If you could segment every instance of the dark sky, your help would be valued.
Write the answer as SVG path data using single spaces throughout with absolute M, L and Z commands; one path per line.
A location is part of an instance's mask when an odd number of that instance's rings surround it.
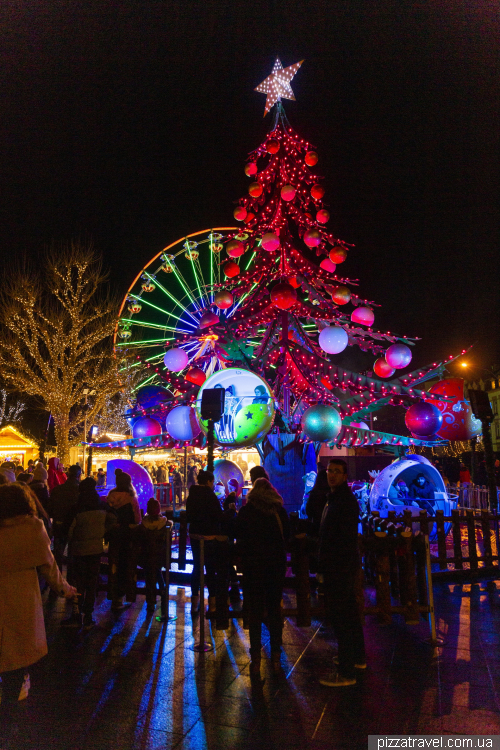
M 271 121 L 262 119 L 265 97 L 252 91 L 270 72 L 276 54 L 285 66 L 306 58 L 292 84 L 298 101 L 284 104 L 294 129 L 317 146 L 335 234 L 356 245 L 342 271 L 361 282 L 360 293 L 382 304 L 375 320 L 380 328 L 422 337 L 413 361 L 420 365 L 479 342 L 473 359 L 479 367 L 500 362 L 499 269 L 498 245 L 500 224 L 499 147 L 500 27 L 497 2 L 432 0 L 418 3 L 383 0 L 289 0 L 282 2 L 205 0 L 118 2 L 5 0 L 0 9 L 2 64 L 1 84 L 0 249 L 4 274 L 23 250 L 35 258 L 48 242 L 91 234 L 111 270 L 114 285 L 122 294 L 151 256 L 180 236 L 213 226 L 232 224 L 233 201 L 246 193 L 248 181 L 243 172 L 245 155 L 262 141 Z

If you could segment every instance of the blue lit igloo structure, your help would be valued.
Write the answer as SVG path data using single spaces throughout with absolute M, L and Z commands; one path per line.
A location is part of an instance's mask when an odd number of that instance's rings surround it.
M 421 508 L 409 498 L 405 501 L 397 498 L 397 483 L 403 481 L 408 487 L 418 474 L 423 474 L 428 481 L 434 486 L 434 498 L 426 498 L 434 513 L 438 510 L 443 510 L 445 516 L 450 516 L 452 510 L 457 506 L 457 496 L 449 496 L 442 478 L 439 472 L 425 457 L 418 455 L 411 455 L 394 462 L 381 471 L 374 481 L 370 494 L 370 510 L 379 512 L 381 517 L 387 517 L 388 511 L 395 511 L 398 515 L 407 510 L 414 516 L 418 516 Z M 446 533 L 451 525 L 446 524 Z

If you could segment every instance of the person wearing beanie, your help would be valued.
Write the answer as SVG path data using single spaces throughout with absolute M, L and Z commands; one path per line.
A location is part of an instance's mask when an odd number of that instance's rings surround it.
M 68 539 L 68 531 L 72 521 L 74 513 L 78 500 L 81 471 L 81 467 L 77 464 L 69 467 L 68 476 L 65 482 L 51 489 L 47 509 L 49 515 L 53 521 L 54 547 L 54 555 L 59 566 L 62 566 L 64 551 L 66 547 Z M 50 490 L 50 468 L 49 467 L 48 477 Z
M 35 494 L 46 511 L 48 510 L 49 495 L 47 483 L 47 472 L 42 463 L 38 463 L 33 470 L 33 478 L 30 484 L 30 488 Z
M 50 492 L 57 486 L 62 485 L 66 481 L 67 477 L 64 471 L 61 463 L 59 458 L 55 457 L 50 457 L 48 465 L 49 465 L 48 474 L 48 487 Z
M 149 498 L 147 505 L 147 512 L 144 516 L 138 530 L 141 548 L 141 562 L 145 570 L 146 597 L 147 611 L 152 613 L 156 608 L 157 588 L 157 583 L 161 599 L 162 618 L 166 616 L 167 602 L 165 588 L 165 581 L 163 576 L 162 567 L 165 563 L 166 551 L 165 547 L 167 530 L 170 524 L 165 516 L 161 516 L 161 509 L 159 501 L 154 498 Z
M 80 482 L 78 490 L 78 499 L 73 520 L 68 531 L 69 550 L 73 561 L 75 582 L 79 597 L 79 602 L 74 602 L 72 615 L 60 624 L 65 627 L 81 627 L 83 614 L 83 629 L 89 629 L 96 625 L 92 617 L 98 586 L 101 556 L 103 552 L 103 541 L 106 530 L 114 524 L 115 520 L 113 515 L 107 511 L 96 490 L 96 481 L 89 477 Z
M 0 474 L 4 477 L 5 481 L 5 483 L 14 483 L 16 480 L 15 472 L 11 469 L 4 465 L 3 464 L 1 468 L 0 466 Z
M 271 657 L 273 669 L 278 672 L 280 668 L 283 623 L 281 612 L 281 602 L 286 570 L 286 543 L 290 535 L 289 518 L 283 507 L 283 500 L 267 478 L 262 477 L 255 479 L 252 490 L 247 494 L 247 504 L 240 509 L 235 524 L 235 534 L 237 542 L 237 554 L 241 560 L 245 606 L 249 616 L 250 656 L 251 654 L 250 677 L 260 681 L 261 645 L 261 631 L 265 611 L 267 611 L 267 624 L 270 635 Z
M 112 600 L 112 611 L 120 611 L 123 607 L 123 597 L 127 588 L 127 577 L 129 550 L 129 544 L 131 537 L 131 531 L 136 525 L 141 523 L 142 518 L 136 492 L 133 486 L 130 474 L 116 468 L 115 475 L 116 487 L 109 492 L 107 497 L 108 509 L 116 516 L 115 526 L 108 532 L 109 545 L 108 558 L 113 561 L 111 565 L 112 573 L 109 580 L 110 588 L 108 595 Z

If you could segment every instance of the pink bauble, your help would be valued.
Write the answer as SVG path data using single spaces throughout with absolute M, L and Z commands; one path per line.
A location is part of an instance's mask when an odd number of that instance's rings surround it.
M 280 243 L 279 237 L 273 232 L 264 234 L 262 238 L 261 245 L 265 250 L 270 252 L 274 251 L 279 247 Z
M 279 151 L 280 147 L 280 143 L 277 139 L 271 138 L 266 142 L 265 147 L 267 152 L 271 154 L 275 154 Z
M 320 264 L 320 268 L 321 268 L 326 271 L 331 273 L 335 272 L 336 268 L 336 265 L 328 258 L 324 258 Z
M 232 261 L 229 261 L 224 264 L 223 269 L 224 274 L 229 278 L 232 278 L 236 276 L 240 273 L 240 269 L 238 265 Z
M 252 182 L 254 183 L 251 183 L 248 189 L 249 194 L 253 197 L 258 197 L 262 194 L 263 190 L 262 186 L 261 184 L 257 182 Z
M 480 420 L 474 417 L 469 403 L 464 399 L 464 380 L 460 378 L 446 378 L 434 384 L 429 390 L 430 393 L 447 396 L 452 400 L 438 401 L 434 399 L 430 402 L 438 408 L 442 415 L 443 419 L 442 425 L 436 434 L 443 439 L 453 441 L 463 441 L 472 439 L 481 433 L 482 427 Z
M 338 264 L 344 262 L 347 256 L 347 251 L 345 247 L 337 245 L 332 248 L 329 254 L 330 260 L 334 263 Z
M 241 256 L 245 251 L 245 245 L 241 241 L 237 240 L 232 240 L 226 245 L 226 249 L 227 253 L 230 257 L 235 258 Z
M 342 305 L 346 304 L 350 301 L 351 297 L 351 293 L 348 287 L 344 285 L 342 285 L 333 289 L 332 294 L 332 300 L 338 305 Z
M 215 325 L 219 323 L 219 318 L 216 314 L 209 310 L 204 312 L 199 322 L 199 328 L 201 329 L 209 327 Z
M 206 375 L 204 371 L 200 368 L 196 367 L 192 367 L 186 372 L 185 379 L 189 382 L 200 386 L 204 383 L 206 379 Z
M 245 174 L 248 176 L 252 176 L 256 174 L 258 170 L 255 162 L 250 162 L 245 165 Z
M 135 422 L 132 429 L 133 438 L 144 438 L 162 434 L 162 429 L 161 425 L 157 420 L 150 417 L 142 417 Z
M 385 354 L 385 359 L 390 365 L 396 369 L 400 369 L 404 368 L 410 364 L 412 357 L 412 353 L 408 346 L 401 344 L 392 344 L 387 350 Z
M 324 188 L 320 185 L 317 185 L 317 184 L 312 186 L 311 191 L 311 196 L 316 200 L 320 200 L 324 197 L 325 192 Z
M 234 218 L 239 221 L 244 221 L 247 215 L 247 210 L 246 208 L 242 206 L 237 206 L 239 207 L 236 207 L 233 213 Z
M 375 361 L 374 366 L 374 371 L 378 377 L 383 378 L 388 378 L 393 376 L 396 370 L 390 366 L 384 358 L 380 358 Z
M 219 310 L 227 309 L 232 306 L 234 300 L 233 296 L 230 292 L 225 290 L 221 290 L 215 294 L 214 299 L 214 303 Z
M 442 424 L 443 418 L 441 412 L 429 402 L 420 402 L 411 406 L 407 411 L 405 415 L 405 423 L 410 432 L 420 437 L 428 437 L 433 435 L 438 431 Z
M 367 307 L 358 307 L 354 309 L 351 315 L 351 322 L 368 326 L 372 326 L 374 321 L 374 315 L 373 310 Z
M 307 246 L 311 248 L 316 247 L 321 243 L 322 239 L 320 234 L 317 229 L 308 229 L 305 233 L 303 238 L 304 242 Z
M 289 283 L 281 282 L 276 284 L 271 291 L 271 299 L 274 306 L 284 310 L 288 309 L 294 305 L 297 299 L 297 294 L 294 288 Z
M 312 166 L 316 165 L 318 161 L 318 157 L 317 153 L 313 151 L 310 151 L 306 153 L 305 158 L 305 162 L 308 166 Z
M 316 216 L 316 220 L 320 223 L 326 223 L 330 220 L 330 214 L 326 209 L 322 209 L 317 212 Z
M 292 201 L 295 197 L 296 191 L 295 189 L 292 185 L 288 184 L 281 188 L 281 196 L 283 200 L 288 201 Z
M 187 366 L 189 359 L 188 355 L 182 348 L 172 348 L 167 351 L 164 356 L 164 364 L 167 369 L 174 372 L 179 372 Z

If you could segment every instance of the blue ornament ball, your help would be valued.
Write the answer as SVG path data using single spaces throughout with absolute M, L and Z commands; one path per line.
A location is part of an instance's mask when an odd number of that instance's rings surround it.
M 166 430 L 170 436 L 176 440 L 183 441 L 190 441 L 197 437 L 201 431 L 201 428 L 194 408 L 190 406 L 177 406 L 170 411 L 166 419 Z
M 169 399 L 172 395 L 164 387 L 156 385 L 147 385 L 138 389 L 136 393 L 137 405 L 140 407 L 145 409 L 154 407 Z
M 408 366 L 412 359 L 412 353 L 409 347 L 403 344 L 392 344 L 386 351 L 385 358 L 390 366 L 396 369 L 402 369 Z
M 188 355 L 184 349 L 178 348 L 172 348 L 167 351 L 164 356 L 164 362 L 165 366 L 169 371 L 180 372 L 188 365 L 189 359 Z
M 432 404 L 427 402 L 420 402 L 411 406 L 407 411 L 405 417 L 405 423 L 410 432 L 420 437 L 428 437 L 433 435 L 439 430 L 442 425 L 443 419 L 442 415 L 438 408 Z
M 133 437 L 136 438 L 144 438 L 162 434 L 162 429 L 161 425 L 157 420 L 150 417 L 142 417 L 135 422 L 132 429 Z
M 244 478 L 243 473 L 237 464 L 227 459 L 221 459 L 214 462 L 214 471 L 215 483 L 222 482 L 227 492 L 228 490 L 228 483 L 232 478 L 238 482 L 239 487 L 243 486 Z M 232 491 L 230 487 L 228 491 Z
M 134 410 L 130 407 L 125 410 L 125 414 L 124 415 L 127 422 L 130 428 L 131 426 L 131 429 L 136 422 L 137 422 L 140 417 L 135 416 L 132 416 Z
M 348 336 L 345 330 L 339 326 L 326 326 L 320 333 L 318 342 L 321 348 L 326 352 L 330 354 L 336 354 L 344 351 L 348 344 Z
M 324 442 L 334 440 L 339 433 L 342 425 L 342 421 L 340 416 L 336 409 L 331 406 L 319 404 L 307 409 L 302 416 L 301 424 L 303 432 L 311 441 L 318 442 Z

